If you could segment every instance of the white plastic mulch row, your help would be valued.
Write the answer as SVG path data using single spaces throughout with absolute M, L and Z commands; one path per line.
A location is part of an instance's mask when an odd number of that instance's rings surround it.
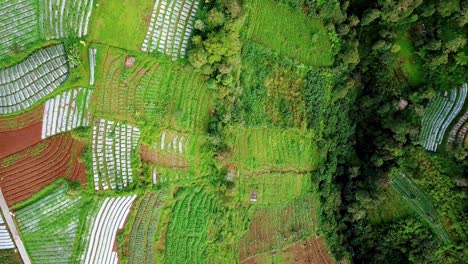
M 82 37 L 87 35 L 89 22 L 95 0 L 39 0 L 40 9 L 40 13 L 39 17 L 42 35 L 46 40 L 65 38 L 73 36 Z
M 80 127 L 89 125 L 89 117 L 88 108 L 92 93 L 92 92 L 87 89 L 81 88 L 76 88 L 78 89 L 71 90 L 58 95 L 46 101 L 42 126 L 42 133 L 41 138 L 44 139 L 48 137 Z
M 90 70 L 90 79 L 89 83 L 92 87 L 94 85 L 95 81 L 95 73 L 96 59 L 97 49 L 95 48 L 90 48 L 89 51 Z
M 188 43 L 193 27 L 194 18 L 199 5 L 198 0 L 156 0 L 154 6 L 150 23 L 146 36 L 142 44 L 141 50 L 152 52 L 156 50 L 167 55 L 171 56 L 173 60 L 185 57 L 185 53 L 187 48 Z
M 20 0 L 10 1 L 0 0 L 0 58 L 7 56 L 16 44 L 18 48 L 24 48 L 24 46 L 34 42 L 40 37 L 37 33 L 37 21 L 36 17 L 37 13 L 35 6 L 35 1 L 31 0 Z
M 56 45 L 39 50 L 34 53 L 24 61 L 18 64 L 0 71 L 0 114 L 8 114 L 17 112 L 26 109 L 52 92 L 62 83 L 68 78 L 68 69 L 64 45 Z
M 186 152 L 186 146 L 187 140 L 184 135 L 180 135 L 176 134 L 170 135 L 164 131 L 161 133 L 161 137 L 160 141 L 155 141 L 157 142 L 153 143 L 153 149 L 158 149 L 162 151 L 165 151 L 178 154 L 182 154 Z
M 453 121 L 462 109 L 468 93 L 468 84 L 464 84 L 459 88 L 455 88 L 450 91 L 450 95 L 439 95 L 431 101 L 425 112 L 421 121 L 421 143 L 428 151 L 436 151 L 438 147 L 442 142 L 446 131 L 448 127 Z
M 132 196 L 122 197 L 106 198 L 92 223 L 88 237 L 88 241 L 87 246 L 81 261 L 86 264 L 90 263 L 101 264 L 114 264 L 118 263 L 118 254 L 113 249 L 115 242 L 117 231 L 123 228 L 127 217 L 131 209 L 132 204 L 136 198 L 136 194 Z
M 0 249 L 10 249 L 15 248 L 15 246 L 7 227 L 5 222 L 1 213 L 0 214 Z
M 131 165 L 131 152 L 135 150 L 140 136 L 140 132 L 138 128 L 112 121 L 101 119 L 94 124 L 93 131 L 92 147 L 93 169 L 95 190 L 120 189 L 127 187 L 133 180 L 133 175 Z

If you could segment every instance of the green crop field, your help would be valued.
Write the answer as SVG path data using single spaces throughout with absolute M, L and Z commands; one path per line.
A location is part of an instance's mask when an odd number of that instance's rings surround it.
M 250 175 L 246 175 L 242 174 L 238 179 L 239 199 L 242 202 L 246 202 L 250 200 L 253 191 L 256 195 L 257 202 L 256 200 L 255 204 L 264 206 L 269 205 L 278 205 L 283 204 L 297 197 L 311 189 L 311 174 L 279 173 L 270 173 L 272 174 Z
M 208 228 L 212 220 L 210 216 L 216 211 L 217 202 L 215 198 L 210 194 L 201 189 L 188 189 L 179 191 L 177 200 L 171 213 L 167 229 L 166 240 L 166 244 L 164 258 L 164 263 L 201 263 L 206 262 L 207 258 Z
M 403 173 L 399 171 L 394 171 L 392 181 L 392 186 L 395 190 L 401 194 L 404 200 L 406 200 L 409 205 L 431 228 L 437 236 L 440 239 L 445 242 L 450 242 L 451 238 L 447 231 L 441 222 L 438 215 L 437 211 L 434 207 L 431 197 L 426 194 L 407 176 Z
M 67 194 L 67 184 L 61 184 L 51 193 L 18 210 L 16 214 L 17 220 L 27 249 L 35 263 L 52 263 L 56 262 L 67 263 L 71 262 L 80 224 L 81 215 L 87 210 L 81 197 L 72 197 Z
M 139 50 L 147 30 L 151 13 L 155 1 L 139 0 L 127 0 L 121 1 L 103 0 L 98 2 L 99 6 L 95 10 L 96 14 L 93 19 L 90 26 L 94 29 L 90 33 L 89 40 L 93 42 L 102 43 L 112 46 L 130 50 Z
M 233 154 L 232 161 L 237 164 L 240 168 L 250 171 L 274 169 L 297 172 L 313 170 L 319 164 L 320 159 L 316 143 L 314 143 L 314 135 L 311 131 L 305 132 L 293 129 L 286 130 L 280 129 L 256 128 L 243 128 L 233 127 L 229 129 L 227 141 L 232 150 Z
M 182 64 L 174 63 L 163 57 L 156 59 L 136 53 L 130 54 L 126 51 L 105 46 L 97 45 L 97 67 L 98 71 L 96 84 L 95 115 L 136 123 L 141 123 L 162 128 L 168 127 L 182 131 L 190 131 L 195 132 L 202 131 L 208 125 L 209 109 L 212 104 L 212 97 L 205 82 L 205 77 L 190 70 Z M 136 65 L 127 69 L 124 65 L 125 59 L 127 55 L 136 57 Z
M 308 16 L 299 12 L 292 11 L 285 6 L 278 5 L 272 0 L 249 0 L 247 9 L 249 14 L 246 23 L 245 34 L 248 39 L 263 45 L 282 55 L 311 66 L 330 66 L 333 62 L 333 56 L 331 48 L 331 44 L 326 31 L 322 23 L 319 18 Z

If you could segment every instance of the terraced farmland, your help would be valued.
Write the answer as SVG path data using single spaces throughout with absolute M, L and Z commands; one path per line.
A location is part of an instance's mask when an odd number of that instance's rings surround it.
M 326 31 L 319 18 L 308 16 L 300 12 L 295 12 L 291 10 L 285 5 L 280 5 L 271 0 L 248 0 L 248 15 L 244 31 L 248 39 L 263 45 L 268 48 L 281 55 L 311 66 L 328 66 L 332 64 L 333 60 L 333 54 L 331 48 L 331 44 Z
M 124 66 L 126 57 L 122 50 L 110 48 L 105 52 L 98 51 L 98 56 L 100 62 L 99 69 L 100 75 L 96 81 L 97 88 L 95 92 L 96 104 L 95 115 L 103 117 L 112 117 L 119 120 L 125 120 L 132 123 L 139 121 L 144 121 L 157 127 L 170 127 L 179 131 L 203 132 L 208 123 L 209 115 L 209 110 L 213 103 L 213 98 L 205 82 L 206 78 L 198 72 L 188 71 L 180 64 L 174 63 L 163 58 L 156 60 L 141 56 L 135 55 L 135 65 L 129 68 Z
M 171 57 L 174 61 L 180 58 L 184 58 L 193 27 L 195 12 L 196 14 L 199 4 L 198 0 L 155 0 L 155 2 L 148 30 L 140 50 L 152 52 L 156 50 Z
M 34 263 L 71 263 L 74 246 L 80 223 L 80 217 L 85 208 L 81 197 L 71 197 L 67 195 L 67 185 L 63 184 L 51 193 L 21 209 L 16 212 L 16 218 L 19 224 L 19 228 L 22 234 L 24 242 L 30 256 Z
M 0 0 L 0 60 L 1 60 L 8 56 L 19 52 L 27 46 L 39 40 L 40 38 L 38 21 L 37 20 L 37 15 L 36 4 L 34 0 L 18 0 L 14 1 L 6 0 Z
M 208 226 L 217 204 L 216 200 L 213 195 L 208 193 L 201 189 L 190 189 L 179 191 L 177 200 L 171 213 L 170 219 L 167 228 L 164 259 L 164 263 L 203 263 L 207 261 L 207 254 L 206 250 L 208 239 Z
M 238 165 L 239 167 L 248 171 L 262 170 L 267 172 L 271 170 L 276 170 L 296 172 L 308 171 L 314 169 L 319 161 L 317 147 L 313 141 L 313 135 L 302 131 L 293 129 L 289 130 L 275 129 L 249 128 L 230 128 L 228 143 L 232 148 L 233 154 L 232 161 Z
M 86 89 L 80 88 L 68 91 L 46 101 L 44 112 L 44 119 L 42 129 L 42 139 L 64 132 L 69 131 L 75 128 L 89 125 L 88 111 L 89 103 L 92 93 Z
M 0 166 L 0 176 L 1 174 L 0 184 L 6 200 L 9 205 L 15 204 L 28 198 L 58 178 L 63 177 L 78 179 L 82 177 L 80 174 L 85 170 L 78 168 L 84 165 L 77 162 L 82 146 L 69 135 L 64 134 L 55 136 L 38 143 L 46 145 L 40 147 L 36 145 L 17 153 L 12 161 L 9 156 L 0 160 L 0 164 L 5 164 L 5 167 Z
M 468 129 L 468 111 L 463 114 L 453 126 L 449 133 L 449 134 L 447 142 L 449 148 L 453 148 L 456 145 L 464 147 L 466 141 Z
M 66 80 L 68 76 L 68 68 L 65 56 L 65 49 L 63 45 L 57 45 L 39 50 L 34 53 L 23 62 L 14 66 L 0 70 L 0 114 L 9 114 L 18 112 L 28 108 L 58 88 L 58 86 Z
M 275 173 L 256 175 L 250 175 L 247 173 L 242 173 L 238 179 L 239 199 L 241 202 L 245 202 L 249 201 L 253 193 L 255 193 L 256 199 L 255 204 L 264 206 L 269 205 L 278 205 L 283 204 L 297 197 L 311 189 L 311 180 L 312 176 L 308 174 L 280 173 Z
M 126 187 L 133 182 L 133 175 L 131 163 L 131 152 L 136 148 L 140 135 L 139 129 L 131 126 L 108 120 L 100 119 L 95 122 L 93 129 L 92 150 L 94 182 L 95 190 L 121 189 Z
M 128 264 L 134 264 L 155 263 L 154 254 L 156 242 L 156 234 L 161 212 L 160 212 L 165 194 L 163 191 L 158 193 L 147 193 L 138 206 L 139 207 L 134 209 L 137 211 L 130 235 L 130 243 L 128 255 Z
M 449 126 L 457 116 L 463 107 L 468 93 L 468 85 L 464 83 L 461 87 L 452 89 L 449 93 L 437 95 L 434 99 L 431 100 L 424 113 L 421 123 L 421 138 L 420 140 L 423 147 L 430 151 L 436 151 L 439 145 L 443 144 L 444 137 Z
M 391 185 L 407 202 L 414 211 L 418 214 L 420 218 L 428 224 L 439 239 L 445 243 L 449 243 L 451 240 L 450 236 L 441 222 L 438 214 L 432 203 L 432 199 L 426 194 L 407 176 L 403 172 L 399 171 L 394 171 L 392 175 L 392 180 Z
M 249 229 L 241 238 L 239 242 L 239 248 L 240 260 L 242 261 L 259 254 L 280 249 L 292 243 L 297 241 L 303 237 L 317 233 L 318 229 L 318 220 L 316 215 L 317 207 L 317 202 L 311 193 L 307 193 L 302 196 L 282 205 L 263 207 L 255 207 L 251 216 Z
M 96 216 L 93 217 L 92 223 L 88 234 L 86 234 L 87 240 L 86 249 L 81 259 L 82 263 L 101 263 L 105 264 L 110 263 L 118 263 L 119 259 L 117 253 L 113 250 L 115 242 L 117 231 L 123 228 L 127 217 L 130 212 L 133 202 L 137 195 L 131 196 L 106 198 L 100 207 L 100 209 Z
M 95 1 L 97 0 L 78 0 L 74 1 L 70 0 L 39 0 L 39 18 L 42 37 L 48 40 L 53 39 L 58 39 L 72 37 L 82 37 L 87 35 L 88 31 L 88 27 Z
M 12 131 L 28 127 L 37 123 L 41 123 L 43 119 L 44 106 L 42 103 L 41 105 L 23 113 L 20 115 L 0 117 L 0 133 L 5 132 Z

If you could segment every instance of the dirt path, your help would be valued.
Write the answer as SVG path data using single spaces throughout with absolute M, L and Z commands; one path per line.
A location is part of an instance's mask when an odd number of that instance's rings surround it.
M 0 206 L 6 222 L 9 229 L 12 235 L 14 241 L 22 259 L 24 263 L 25 264 L 31 264 L 31 261 L 26 251 L 25 247 L 17 230 L 15 223 L 12 218 L 10 212 L 3 195 L 1 188 L 0 189 Z

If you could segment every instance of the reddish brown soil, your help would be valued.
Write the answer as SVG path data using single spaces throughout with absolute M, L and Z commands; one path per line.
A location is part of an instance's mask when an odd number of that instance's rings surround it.
M 254 264 L 265 263 L 271 256 L 278 255 L 283 259 L 284 263 L 308 264 L 311 263 L 323 264 L 336 263 L 332 256 L 328 251 L 326 246 L 325 239 L 322 237 L 313 235 L 284 249 L 283 250 L 269 253 L 266 255 L 257 256 L 246 260 L 241 263 L 246 264 Z
M 73 159 L 73 169 L 69 178 L 71 180 L 79 181 L 82 185 L 86 185 L 87 179 L 86 180 L 85 164 L 80 162 L 79 162 L 78 158 L 83 152 L 85 145 L 83 142 L 76 141 L 75 144 L 72 155 Z
M 73 140 L 70 134 L 65 134 L 52 137 L 37 144 L 45 144 L 43 151 L 38 155 L 30 155 L 28 152 L 29 148 L 19 152 L 18 158 L 13 165 L 5 167 L 0 166 L 0 185 L 9 206 L 25 200 L 38 191 L 58 178 L 63 177 L 68 177 L 72 176 L 76 178 L 82 178 L 77 176 L 83 169 L 75 169 L 78 156 L 72 154 L 80 148 L 80 144 Z
M 41 140 L 42 120 L 41 122 L 31 125 L 27 127 L 15 130 L 10 131 L 6 131 L 0 132 L 0 159 L 7 156 L 17 152 L 25 149 L 35 144 L 39 143 Z
M 4 117 L 0 118 L 0 132 L 15 130 L 27 127 L 38 123 L 43 121 L 44 103 L 30 111 L 23 113 L 20 115 L 8 117 Z
M 171 154 L 163 154 L 157 151 L 153 150 L 148 146 L 144 145 L 142 145 L 140 149 L 140 152 L 141 160 L 145 162 L 149 162 L 158 165 L 166 167 L 185 169 L 188 168 L 188 162 L 183 158 L 179 156 Z

